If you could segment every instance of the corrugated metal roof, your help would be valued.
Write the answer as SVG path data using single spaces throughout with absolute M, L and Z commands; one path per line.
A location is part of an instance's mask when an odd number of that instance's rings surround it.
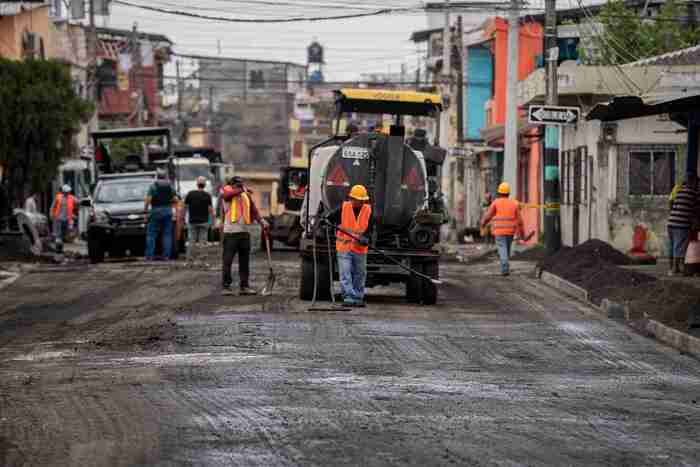
M 670 52 L 660 55 L 625 64 L 624 67 L 656 65 L 685 65 L 700 64 L 700 45 Z

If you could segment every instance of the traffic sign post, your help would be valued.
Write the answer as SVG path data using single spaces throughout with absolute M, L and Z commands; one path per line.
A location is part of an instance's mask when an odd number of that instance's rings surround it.
M 528 114 L 529 123 L 535 124 L 552 125 L 574 125 L 578 123 L 580 119 L 580 115 L 581 111 L 579 107 L 570 107 L 543 105 L 533 105 L 529 107 Z

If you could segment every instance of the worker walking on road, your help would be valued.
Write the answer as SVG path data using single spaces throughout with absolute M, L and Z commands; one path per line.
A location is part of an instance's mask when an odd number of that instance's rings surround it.
M 499 185 L 497 192 L 498 196 L 493 202 L 485 213 L 481 221 L 481 227 L 483 228 L 490 223 L 491 234 L 495 237 L 495 241 L 500 259 L 501 273 L 504 276 L 508 276 L 510 272 L 509 267 L 509 261 L 513 239 L 517 233 L 523 238 L 523 223 L 519 206 L 517 201 L 509 198 L 510 192 L 510 187 L 508 183 L 504 182 Z
M 231 269 L 234 258 L 238 255 L 240 290 L 240 295 L 254 295 L 258 292 L 250 288 L 249 277 L 251 238 L 248 228 L 254 221 L 259 223 L 263 229 L 263 235 L 268 235 L 269 224 L 260 215 L 250 194 L 250 190 L 245 187 L 244 182 L 240 177 L 233 177 L 223 189 L 223 203 L 221 213 L 222 218 L 220 224 L 222 230 L 223 256 L 222 287 L 224 295 L 232 295 L 231 285 L 232 281 Z
M 62 188 L 61 192 L 57 193 L 51 207 L 51 218 L 53 225 L 53 234 L 57 253 L 63 253 L 63 245 L 69 230 L 73 228 L 75 219 L 76 207 L 76 201 L 71 192 L 72 190 L 70 186 L 66 184 Z
M 337 253 L 343 304 L 347 306 L 364 307 L 366 271 L 367 267 L 367 257 L 369 241 L 367 236 L 372 222 L 372 209 L 369 203 L 369 198 L 366 188 L 362 185 L 356 185 L 351 188 L 349 195 L 349 200 L 344 202 L 340 208 L 329 215 L 328 220 L 340 226 L 336 233 L 336 249 Z M 357 240 L 346 234 L 343 230 L 352 234 Z
M 144 210 L 146 214 L 147 227 L 146 250 L 146 260 L 151 261 L 155 259 L 156 242 L 160 233 L 162 233 L 162 245 L 163 259 L 169 260 L 171 256 L 173 245 L 173 207 L 178 201 L 176 194 L 164 171 L 158 171 L 156 182 L 151 186 L 145 199 Z
M 184 203 L 188 209 L 188 243 L 189 243 L 187 252 L 189 260 L 193 258 L 194 250 L 204 243 L 208 241 L 208 237 L 210 222 L 217 218 L 214 209 L 211 195 L 205 191 L 206 183 L 206 178 L 202 176 L 197 178 L 197 190 L 190 191 L 186 196 Z

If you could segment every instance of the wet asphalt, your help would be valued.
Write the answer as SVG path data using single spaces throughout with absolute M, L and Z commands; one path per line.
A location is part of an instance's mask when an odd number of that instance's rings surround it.
M 365 310 L 310 312 L 296 297 L 299 266 L 294 253 L 276 253 L 277 287 L 271 297 L 221 297 L 216 255 L 194 264 L 151 264 L 123 262 L 93 266 L 78 264 L 58 268 L 45 265 L 0 291 L 0 465 L 99 466 L 286 466 L 483 465 L 506 466 L 665 466 L 700 465 L 700 363 L 612 321 L 601 318 L 585 305 L 558 294 L 531 277 L 532 264 L 518 263 L 511 278 L 499 277 L 495 263 L 444 263 L 439 305 L 428 307 L 404 304 L 402 287 L 372 289 Z M 254 283 L 261 287 L 268 272 L 262 257 L 254 258 Z

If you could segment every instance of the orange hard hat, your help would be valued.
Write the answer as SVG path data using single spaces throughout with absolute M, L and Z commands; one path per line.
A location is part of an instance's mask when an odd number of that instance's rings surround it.
M 363 185 L 355 185 L 350 189 L 349 197 L 357 200 L 364 201 L 370 200 L 368 195 L 367 190 Z

